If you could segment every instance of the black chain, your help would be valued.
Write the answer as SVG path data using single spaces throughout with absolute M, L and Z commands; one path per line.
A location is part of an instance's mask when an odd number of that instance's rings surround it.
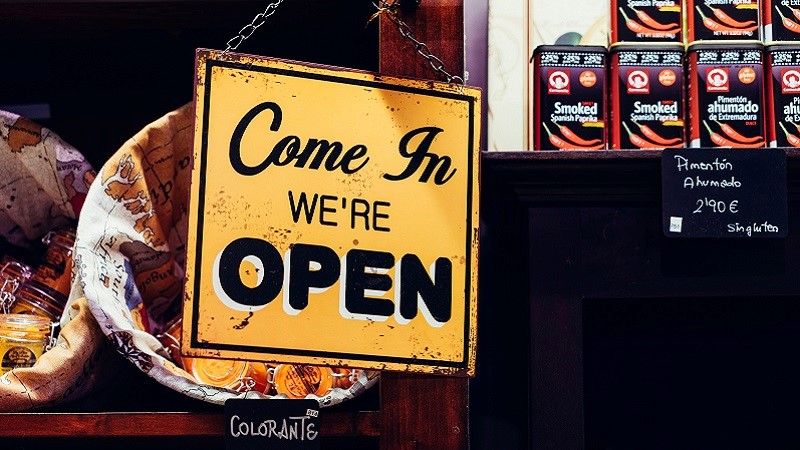
M 378 10 L 378 14 L 385 14 L 388 18 L 397 28 L 401 36 L 413 42 L 415 51 L 429 62 L 434 71 L 444 76 L 447 83 L 458 83 L 463 85 L 465 81 L 462 77 L 451 75 L 445 68 L 443 61 L 431 52 L 426 43 L 419 41 L 414 35 L 410 27 L 398 17 L 396 11 L 399 6 L 399 2 L 395 1 L 390 3 L 386 0 L 381 0 L 377 2 L 372 3 Z
M 278 0 L 269 4 L 264 11 L 256 15 L 250 23 L 241 28 L 237 35 L 227 41 L 226 48 L 222 53 L 222 56 L 233 50 L 237 49 L 241 43 L 247 39 L 271 16 L 284 0 Z

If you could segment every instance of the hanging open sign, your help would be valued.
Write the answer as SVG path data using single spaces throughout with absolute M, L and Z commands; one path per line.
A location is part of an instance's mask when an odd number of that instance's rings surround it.
M 198 50 L 196 65 L 196 122 L 189 222 L 183 351 L 189 355 L 465 375 L 473 375 L 476 332 L 480 94 L 478 89 L 238 54 Z

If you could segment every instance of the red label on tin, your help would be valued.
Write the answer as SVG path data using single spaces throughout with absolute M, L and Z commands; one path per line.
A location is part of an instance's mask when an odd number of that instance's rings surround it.
M 706 92 L 729 92 L 730 88 L 728 70 L 728 68 L 722 67 L 723 68 L 718 67 L 714 68 L 708 68 L 706 74 Z
M 632 94 L 650 94 L 650 83 L 648 73 L 643 70 L 629 70 L 627 74 L 627 93 Z
M 781 71 L 781 92 L 784 94 L 800 93 L 800 71 L 793 69 L 785 69 Z
M 553 94 L 570 95 L 570 75 L 569 70 L 550 70 L 548 73 L 548 93 Z

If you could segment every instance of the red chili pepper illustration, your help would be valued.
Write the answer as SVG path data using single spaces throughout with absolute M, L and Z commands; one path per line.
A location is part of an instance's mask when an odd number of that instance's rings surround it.
M 788 18 L 784 16 L 780 10 L 777 5 L 775 7 L 782 20 L 782 23 L 785 28 L 796 33 L 800 33 L 800 24 L 799 24 L 793 20 Z
M 726 26 L 719 23 L 705 16 L 698 5 L 696 8 L 698 11 L 703 21 L 703 24 L 710 30 L 718 32 L 725 32 L 735 34 L 743 34 L 747 32 L 751 32 L 756 30 L 758 28 L 757 24 L 747 28 L 738 28 Z
M 639 34 L 648 35 L 658 35 L 675 34 L 680 31 L 680 27 L 675 28 L 668 30 L 658 30 L 643 26 L 643 25 L 629 18 L 625 12 L 620 7 L 619 9 L 625 20 L 625 23 L 628 29 L 635 33 Z
M 683 143 L 683 139 L 679 138 L 665 138 L 661 136 L 654 131 L 649 126 L 640 124 L 636 121 L 632 121 L 639 129 L 644 136 L 653 142 L 661 145 L 668 146 L 678 146 Z
M 800 20 L 800 9 L 789 7 L 789 8 L 796 19 Z M 776 7 L 777 9 L 777 6 Z
M 626 131 L 630 141 L 632 144 L 639 148 L 655 149 L 659 149 L 664 148 L 664 146 L 650 142 L 643 138 L 637 134 L 631 132 L 631 131 L 624 121 L 622 124 Z
M 756 22 L 751 20 L 746 22 L 742 22 L 738 21 L 730 16 L 719 8 L 714 8 L 709 6 L 708 8 L 711 10 L 715 17 L 728 26 L 736 28 L 743 28 L 750 27 L 756 24 Z
M 720 134 L 712 131 L 704 119 L 703 123 L 709 133 L 711 141 L 718 146 L 722 147 L 741 148 L 752 148 L 755 146 L 752 144 L 746 144 L 732 141 L 724 137 Z
M 751 137 L 747 137 L 742 135 L 729 125 L 720 122 L 715 120 L 715 121 L 720 127 L 723 133 L 729 138 L 739 142 L 749 144 L 753 144 L 763 140 L 760 136 Z
M 647 26 L 656 30 L 665 31 L 673 29 L 680 26 L 679 24 L 674 22 L 666 24 L 660 23 L 645 12 L 632 7 L 629 9 L 632 9 L 643 24 Z
M 560 125 L 553 121 L 553 122 L 558 128 L 560 132 L 566 140 L 571 142 L 573 144 L 586 147 L 594 146 L 602 142 L 600 139 L 586 140 L 579 136 L 565 125 Z
M 571 143 L 565 140 L 560 137 L 553 134 L 549 129 L 545 123 L 541 123 L 547 133 L 550 143 L 554 146 L 560 149 L 592 150 L 598 150 L 602 149 L 603 145 L 599 144 L 594 146 L 579 146 Z
M 800 148 L 800 137 L 797 136 L 788 132 L 784 126 L 783 123 L 779 122 L 779 125 L 785 133 L 787 140 L 792 147 Z

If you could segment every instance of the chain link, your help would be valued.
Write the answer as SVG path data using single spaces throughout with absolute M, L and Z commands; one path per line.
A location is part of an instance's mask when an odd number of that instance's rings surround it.
M 426 59 L 434 71 L 444 76 L 447 83 L 458 83 L 463 85 L 466 81 L 460 76 L 455 76 L 450 74 L 445 68 L 443 61 L 431 52 L 426 43 L 419 41 L 414 35 L 410 27 L 398 17 L 396 11 L 399 6 L 398 0 L 390 3 L 386 0 L 381 0 L 378 2 L 372 2 L 379 12 L 375 14 L 385 14 L 388 18 L 397 28 L 401 36 L 411 41 L 414 45 L 414 50 L 425 59 Z
M 224 55 L 231 51 L 236 50 L 240 44 L 250 37 L 259 27 L 265 23 L 267 19 L 271 16 L 284 0 L 278 0 L 266 6 L 264 11 L 256 15 L 250 23 L 241 28 L 237 35 L 226 42 L 226 49 L 221 53 Z
M 446 69 L 443 61 L 431 52 L 427 44 L 418 40 L 409 26 L 399 18 L 396 11 L 400 5 L 400 1 L 394 0 L 390 3 L 386 0 L 372 1 L 378 12 L 372 18 L 384 13 L 397 28 L 402 37 L 412 42 L 417 53 L 427 60 L 433 70 L 443 76 L 447 83 L 458 83 L 462 85 L 466 82 L 461 76 L 451 75 Z M 250 23 L 241 28 L 237 35 L 227 41 L 226 48 L 222 53 L 222 56 L 236 49 L 258 29 L 271 16 L 284 0 L 276 0 L 268 5 L 263 12 L 256 15 Z

